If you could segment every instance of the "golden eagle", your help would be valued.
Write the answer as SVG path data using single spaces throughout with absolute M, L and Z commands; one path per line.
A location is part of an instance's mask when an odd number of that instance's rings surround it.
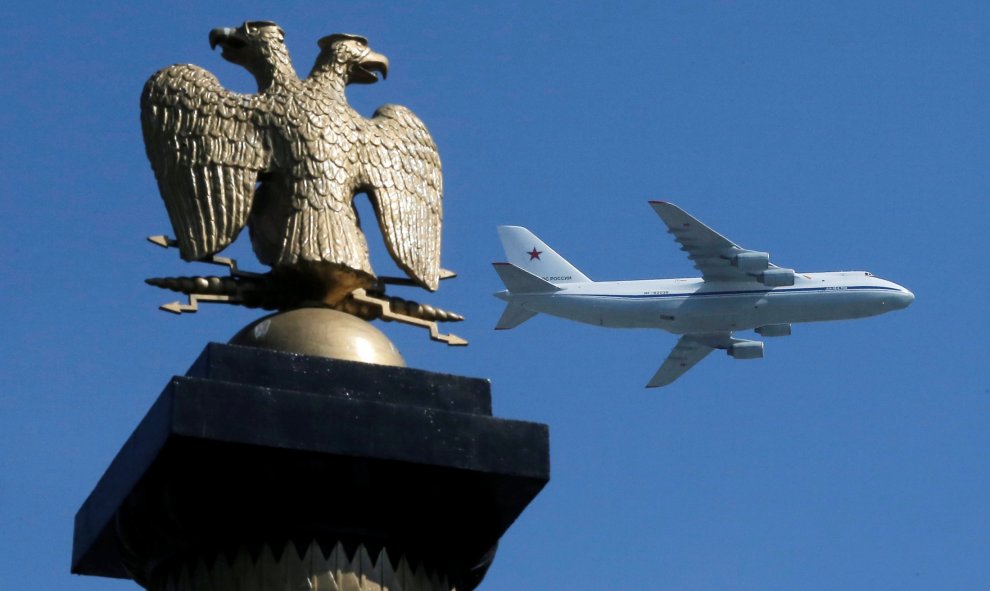
M 440 281 L 440 235 L 442 216 L 442 181 L 440 160 L 434 141 L 420 119 L 404 106 L 384 105 L 369 119 L 360 115 L 347 102 L 344 91 L 348 83 L 370 83 L 387 74 L 387 58 L 370 50 L 365 39 L 352 35 L 332 35 L 319 40 L 321 51 L 309 77 L 301 81 L 292 66 L 281 29 L 273 23 L 255 20 L 237 28 L 215 29 L 210 33 L 211 46 L 221 45 L 224 59 L 245 67 L 257 80 L 257 94 L 239 94 L 223 88 L 215 76 L 194 65 L 174 65 L 157 72 L 146 82 L 141 100 L 141 117 L 146 148 L 184 260 L 198 260 L 211 257 L 233 242 L 243 227 L 249 226 L 254 254 L 277 275 L 318 287 L 321 299 L 334 304 L 354 289 L 377 284 L 353 202 L 353 196 L 364 191 L 370 198 L 389 252 L 414 283 L 433 291 Z

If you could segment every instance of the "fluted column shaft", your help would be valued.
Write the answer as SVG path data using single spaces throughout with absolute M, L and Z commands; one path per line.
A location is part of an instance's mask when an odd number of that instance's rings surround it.
M 205 561 L 184 564 L 148 583 L 148 591 L 433 591 L 454 591 L 442 573 L 434 572 L 422 565 L 414 566 L 403 557 L 394 565 L 384 549 L 373 557 L 364 545 L 358 545 L 352 556 L 348 555 L 343 545 L 338 543 L 327 554 L 317 542 L 312 542 L 301 556 L 295 544 L 290 542 L 277 554 L 266 544 L 255 558 L 243 547 L 232 560 L 222 554 L 209 564 Z

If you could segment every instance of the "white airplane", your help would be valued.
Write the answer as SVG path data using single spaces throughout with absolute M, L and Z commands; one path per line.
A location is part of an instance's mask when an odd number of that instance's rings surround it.
M 794 323 L 864 318 L 908 307 L 915 296 L 906 288 L 863 271 L 851 272 L 800 273 L 771 264 L 769 254 L 741 248 L 671 203 L 651 200 L 650 204 L 703 276 L 692 278 L 600 282 L 592 281 L 523 226 L 498 226 L 498 232 L 509 262 L 493 264 L 507 289 L 494 295 L 508 303 L 495 329 L 512 329 L 540 312 L 588 324 L 621 328 L 659 328 L 682 336 L 646 387 L 668 386 L 715 349 L 722 349 L 735 359 L 763 358 L 764 342 L 734 338 L 732 332 L 753 329 L 763 337 L 788 336 Z

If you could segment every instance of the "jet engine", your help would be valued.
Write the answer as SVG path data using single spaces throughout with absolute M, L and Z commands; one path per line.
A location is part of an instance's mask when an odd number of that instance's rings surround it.
M 759 341 L 743 341 L 734 343 L 727 348 L 727 354 L 736 359 L 756 359 L 764 357 L 764 343 Z
M 765 337 L 778 337 L 791 335 L 791 324 L 774 324 L 772 325 L 767 325 L 756 328 L 755 332 Z
M 759 276 L 759 281 L 769 287 L 784 287 L 794 285 L 795 279 L 795 272 L 793 269 L 773 268 L 762 272 Z
M 745 251 L 732 256 L 730 260 L 732 265 L 746 272 L 753 272 L 766 270 L 769 266 L 769 253 L 765 252 L 751 251 Z

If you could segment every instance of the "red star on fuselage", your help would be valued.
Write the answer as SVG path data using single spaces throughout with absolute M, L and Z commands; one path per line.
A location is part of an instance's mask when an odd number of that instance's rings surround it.
M 542 253 L 542 251 L 538 251 L 534 246 L 533 250 L 527 253 L 530 257 L 530 260 L 541 260 L 540 256 Z

